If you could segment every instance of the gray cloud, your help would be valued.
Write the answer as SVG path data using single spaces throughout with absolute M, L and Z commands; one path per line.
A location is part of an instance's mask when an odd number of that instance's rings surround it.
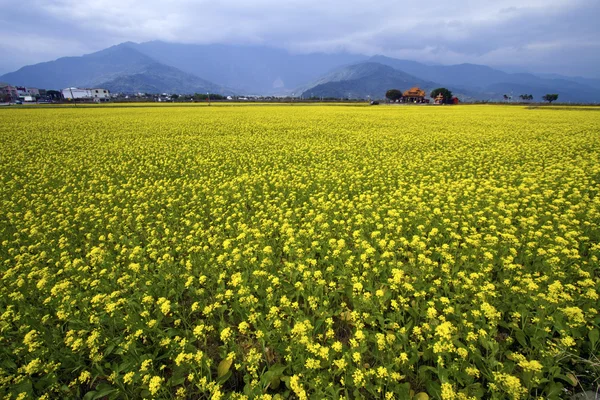
M 514 67 L 542 72 L 553 72 L 600 77 L 597 66 L 600 61 L 600 29 L 595 20 L 600 13 L 600 2 L 595 0 L 499 0 L 492 2 L 469 0 L 456 0 L 452 2 L 437 2 L 381 0 L 375 3 L 359 0 L 256 0 L 251 2 L 243 0 L 214 1 L 202 0 L 94 0 L 27 0 L 17 3 L 12 0 L 0 0 L 0 53 L 7 55 L 0 62 L 0 72 L 14 69 L 25 64 L 44 61 L 67 55 L 80 55 L 128 40 L 136 41 L 159 40 L 192 43 L 247 43 L 268 45 L 288 49 L 294 52 L 343 51 L 367 54 L 381 54 L 436 63 L 458 63 L 467 62 Z

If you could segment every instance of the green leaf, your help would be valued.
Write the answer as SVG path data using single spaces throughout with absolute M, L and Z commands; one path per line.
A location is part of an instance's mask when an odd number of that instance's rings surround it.
M 315 325 L 315 331 L 318 331 L 319 329 L 323 324 L 325 320 L 324 319 L 320 319 L 316 321 L 314 327 Z
M 97 390 L 100 391 L 113 389 L 113 387 L 109 384 L 105 382 L 100 382 L 96 387 Z
M 515 331 L 515 336 L 520 345 L 524 348 L 526 348 L 528 347 L 527 340 L 525 335 L 522 330 L 519 330 Z
M 280 385 L 281 381 L 283 378 L 283 372 L 285 371 L 286 367 L 279 364 L 274 364 L 276 365 L 271 366 L 269 370 L 263 374 L 262 379 L 263 383 L 271 389 L 277 389 Z
M 572 386 L 576 386 L 578 382 L 578 380 L 572 373 L 568 373 L 565 375 L 560 374 L 555 377 L 558 379 L 559 379 Z
M 592 349 L 594 349 L 597 342 L 599 341 L 600 337 L 600 330 L 599 330 L 596 328 L 595 328 L 588 332 L 588 338 L 589 338 L 591 343 Z
M 228 358 L 226 358 L 219 363 L 217 370 L 217 377 L 219 378 L 223 376 L 228 373 L 232 364 L 233 360 Z
M 424 365 L 420 367 L 419 366 L 418 375 L 422 380 L 427 381 L 431 380 L 432 376 L 436 376 L 437 374 L 437 369 L 430 366 Z
M 428 394 L 424 392 L 420 392 L 415 395 L 413 399 L 416 400 L 429 400 L 429 396 Z
M 561 372 L 561 368 L 557 366 L 553 366 L 548 369 L 548 375 L 552 377 L 556 377 Z
M 273 390 L 277 390 L 280 385 L 281 381 L 280 376 L 275 376 L 270 380 L 269 384 L 269 388 Z
M 476 398 L 483 398 L 485 393 L 485 391 L 483 387 L 480 383 L 476 383 L 469 385 L 467 388 L 469 393 L 473 395 Z
M 89 391 L 83 396 L 83 400 L 92 400 L 96 394 L 98 392 L 94 391 Z
M 221 376 L 217 379 L 217 383 L 222 384 L 226 382 L 232 375 L 232 372 L 230 371 L 228 371 L 225 375 Z
M 17 369 L 17 366 L 15 362 L 9 359 L 6 359 L 2 361 L 2 366 L 9 369 Z
M 544 390 L 547 395 L 548 399 L 558 399 L 562 393 L 563 389 L 563 385 L 554 381 L 546 386 L 545 390 Z
M 13 388 L 14 390 L 15 388 L 17 393 L 26 393 L 32 396 L 33 390 L 32 382 L 28 379 L 26 379 L 14 387 Z
M 185 382 L 186 378 L 187 377 L 184 376 L 174 379 L 171 380 L 171 384 L 174 386 L 183 385 Z
M 107 347 L 104 352 L 104 356 L 106 357 L 110 355 L 113 351 L 116 345 L 112 344 L 108 346 Z
M 105 388 L 95 393 L 97 394 L 91 399 L 93 400 L 97 400 L 105 397 L 117 391 L 119 389 L 111 388 Z
M 429 380 L 431 381 L 426 382 L 425 386 L 427 390 L 428 393 L 432 393 L 432 396 L 437 397 L 435 398 L 440 397 L 441 391 L 441 385 L 433 380 Z
M 525 386 L 529 386 L 534 374 L 533 372 L 529 371 L 524 371 L 522 374 L 522 379 Z
M 269 372 L 271 372 L 277 375 L 282 375 L 285 370 L 287 367 L 280 364 L 274 364 L 269 368 Z

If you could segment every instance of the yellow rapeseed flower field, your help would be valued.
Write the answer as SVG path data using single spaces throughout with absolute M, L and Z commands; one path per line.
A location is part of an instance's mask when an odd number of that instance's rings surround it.
M 417 107 L 307 106 L 289 105 L 250 106 L 21 108 L 0 110 L 0 396 L 5 399 L 275 398 L 492 399 L 560 398 L 598 385 L 600 342 L 600 109 L 498 106 Z

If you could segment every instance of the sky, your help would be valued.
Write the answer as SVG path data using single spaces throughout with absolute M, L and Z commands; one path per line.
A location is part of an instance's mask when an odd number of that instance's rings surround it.
M 25 65 L 52 60 L 64 56 L 75 56 L 94 52 L 125 41 L 143 42 L 153 40 L 188 43 L 254 44 L 283 48 L 295 53 L 324 52 L 345 52 L 369 55 L 381 54 L 392 57 L 441 64 L 476 63 L 512 70 L 600 78 L 600 0 L 409 0 L 215 0 L 0 0 L 0 74 L 15 70 Z

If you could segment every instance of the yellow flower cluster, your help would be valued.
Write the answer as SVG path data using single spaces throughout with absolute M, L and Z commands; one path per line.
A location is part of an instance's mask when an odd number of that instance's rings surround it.
M 0 398 L 233 398 L 411 398 L 471 399 L 548 396 L 566 381 L 575 361 L 597 353 L 600 246 L 600 115 L 595 108 L 523 108 L 507 106 L 406 107 L 294 106 L 119 106 L 0 109 Z

